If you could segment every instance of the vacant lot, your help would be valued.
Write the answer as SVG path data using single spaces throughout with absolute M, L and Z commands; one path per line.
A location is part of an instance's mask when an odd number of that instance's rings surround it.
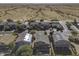
M 46 19 L 48 20 L 53 19 L 66 20 L 70 20 L 79 19 L 79 5 L 78 7 L 79 4 L 0 4 L 0 20 L 5 20 L 9 18 L 15 20 L 31 20 Z

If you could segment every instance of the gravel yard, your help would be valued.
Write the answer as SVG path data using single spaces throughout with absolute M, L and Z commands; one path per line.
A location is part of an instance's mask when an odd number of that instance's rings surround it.
M 15 40 L 16 36 L 15 36 L 11 34 L 0 34 L 0 42 L 6 44 L 6 45 L 10 43 Z

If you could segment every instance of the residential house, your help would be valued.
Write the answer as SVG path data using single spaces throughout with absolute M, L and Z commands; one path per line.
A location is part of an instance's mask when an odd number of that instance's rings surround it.
M 28 44 L 29 46 L 32 42 L 32 34 L 28 33 L 28 30 L 25 31 L 19 34 L 18 39 L 17 37 L 15 44 L 16 42 L 16 47 L 20 47 L 22 45 Z
M 36 38 L 34 45 L 34 49 L 33 50 L 34 54 L 39 55 L 49 55 L 50 52 L 49 48 L 50 50 L 50 45 L 48 35 L 46 35 L 45 36 L 44 31 L 36 31 L 35 36 L 35 40 Z
M 62 32 L 58 31 L 54 31 L 53 35 L 51 36 L 53 36 L 53 40 L 54 42 L 53 43 L 55 52 L 58 54 L 65 54 L 66 55 L 71 54 L 70 47 L 71 49 L 71 45 L 68 39 Z

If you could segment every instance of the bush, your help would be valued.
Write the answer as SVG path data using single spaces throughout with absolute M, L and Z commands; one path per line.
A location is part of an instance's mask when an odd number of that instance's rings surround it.
M 44 31 L 44 34 L 47 35 L 47 33 L 48 32 Z
M 72 30 L 72 35 L 77 36 L 78 32 L 74 30 L 73 32 Z
M 11 19 L 7 19 L 7 22 L 13 22 L 13 20 Z
M 21 21 L 18 21 L 15 23 L 20 24 L 21 24 Z
M 50 21 L 58 21 L 58 19 L 53 19 Z
M 66 24 L 69 30 L 71 30 L 70 27 L 72 24 L 73 23 L 67 22 L 66 23 Z
M 72 42 L 74 42 L 74 40 L 73 36 L 69 36 L 69 40 Z
M 45 20 L 41 19 L 40 22 L 43 22 Z
M 78 37 L 73 36 L 69 36 L 69 40 L 72 42 L 77 43 L 75 44 L 79 44 L 79 40 Z
M 12 35 L 17 36 L 15 35 L 19 35 L 15 32 L 13 32 Z
M 25 30 L 24 25 L 23 25 L 19 23 L 16 25 L 16 31 L 14 32 L 20 33 L 24 31 Z
M 21 47 L 17 49 L 16 54 L 18 56 L 31 56 L 33 51 L 32 50 L 31 46 L 27 45 L 25 45 L 21 46 Z
M 28 20 L 28 22 L 35 22 L 35 20 Z
M 8 44 L 9 49 L 13 49 L 15 46 L 15 44 L 16 43 L 12 42 Z

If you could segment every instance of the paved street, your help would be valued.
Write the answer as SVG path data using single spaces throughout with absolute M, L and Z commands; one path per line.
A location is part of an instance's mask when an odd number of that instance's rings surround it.
M 70 29 L 69 31 L 67 25 L 66 27 L 66 22 L 64 21 L 59 21 L 59 22 L 63 27 L 64 28 L 63 33 L 63 37 L 67 39 L 69 38 L 69 35 L 71 35 Z

